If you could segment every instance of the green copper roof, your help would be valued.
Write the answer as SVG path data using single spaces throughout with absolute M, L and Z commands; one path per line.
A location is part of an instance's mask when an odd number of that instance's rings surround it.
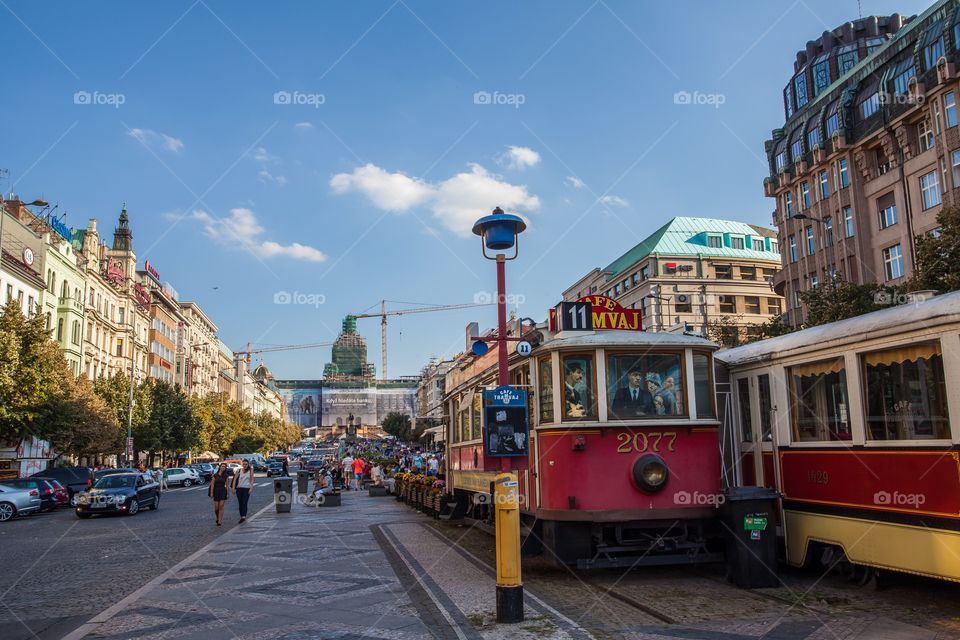
M 771 240 L 776 241 L 776 232 L 772 229 L 732 221 L 704 218 L 676 217 L 614 261 L 603 270 L 615 277 L 639 261 L 654 253 L 662 257 L 709 257 L 750 259 L 780 262 L 780 253 L 769 250 Z M 743 237 L 745 247 L 752 247 L 754 239 L 762 239 L 766 250 L 760 251 L 751 248 L 737 249 L 731 247 L 730 237 Z M 708 247 L 709 236 L 718 236 L 723 246 L 719 247 Z

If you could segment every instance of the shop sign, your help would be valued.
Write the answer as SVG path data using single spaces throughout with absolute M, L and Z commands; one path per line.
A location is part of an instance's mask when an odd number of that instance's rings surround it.
M 58 219 L 51 217 L 50 222 L 51 228 L 59 235 L 67 241 L 71 241 L 72 235 L 70 228 Z
M 153 267 L 149 261 L 145 261 L 145 269 L 152 277 L 156 279 L 159 284 L 160 278 L 158 271 Z
M 135 283 L 134 288 L 134 296 L 139 304 L 146 309 L 150 308 L 152 300 L 150 294 L 144 286 L 140 283 Z
M 564 329 L 572 323 L 576 323 L 576 328 L 590 330 L 619 330 L 642 331 L 643 327 L 641 310 L 635 309 L 627 309 L 614 300 L 603 295 L 592 295 L 581 298 L 575 303 L 563 303 L 549 312 L 549 326 L 551 331 L 558 331 L 558 309 L 565 304 L 569 307 L 566 311 L 572 311 L 571 318 L 565 318 L 562 322 Z M 589 326 L 580 326 L 586 319 L 586 314 L 582 303 L 588 303 L 591 312 L 589 316 Z
M 500 386 L 495 389 L 483 391 L 485 455 L 492 457 L 515 456 L 528 456 L 527 391 L 509 386 Z

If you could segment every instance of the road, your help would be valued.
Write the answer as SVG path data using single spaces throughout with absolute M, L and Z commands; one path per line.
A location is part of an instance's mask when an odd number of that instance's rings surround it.
M 233 527 L 238 526 L 239 514 L 235 497 L 227 503 L 223 526 L 217 528 L 206 486 L 185 488 L 173 488 L 164 493 L 158 511 L 144 509 L 134 516 L 100 516 L 80 521 L 68 507 L 46 514 L 37 514 L 0 524 L 0 639 L 9 640 L 59 638 L 126 596 Z M 249 514 L 255 513 L 273 502 L 272 480 L 258 475 L 250 503 Z

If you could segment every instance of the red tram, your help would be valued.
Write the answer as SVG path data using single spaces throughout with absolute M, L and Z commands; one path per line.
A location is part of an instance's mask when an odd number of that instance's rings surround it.
M 556 333 L 543 329 L 530 357 L 512 356 L 509 364 L 511 384 L 528 390 L 529 456 L 513 464 L 519 475 L 526 550 L 539 548 L 556 562 L 585 568 L 718 561 L 724 556 L 718 543 L 716 519 L 723 474 L 720 451 L 720 424 L 715 403 L 713 353 L 717 345 L 699 336 L 620 330 Z M 448 486 L 470 517 L 489 518 L 489 495 L 500 460 L 485 457 L 481 429 L 481 391 L 496 387 L 496 352 L 477 357 L 467 356 L 458 360 L 446 378 Z M 593 309 L 603 308 L 614 314 L 628 311 L 601 296 L 592 296 Z M 624 326 L 611 316 L 609 326 Z

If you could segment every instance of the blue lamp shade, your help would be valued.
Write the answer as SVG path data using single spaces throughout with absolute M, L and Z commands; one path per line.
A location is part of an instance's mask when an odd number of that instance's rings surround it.
M 472 228 L 473 233 L 482 237 L 486 248 L 493 251 L 499 251 L 512 248 L 515 244 L 517 235 L 526 229 L 526 224 L 519 216 L 505 213 L 498 206 L 492 214 L 479 219 Z

